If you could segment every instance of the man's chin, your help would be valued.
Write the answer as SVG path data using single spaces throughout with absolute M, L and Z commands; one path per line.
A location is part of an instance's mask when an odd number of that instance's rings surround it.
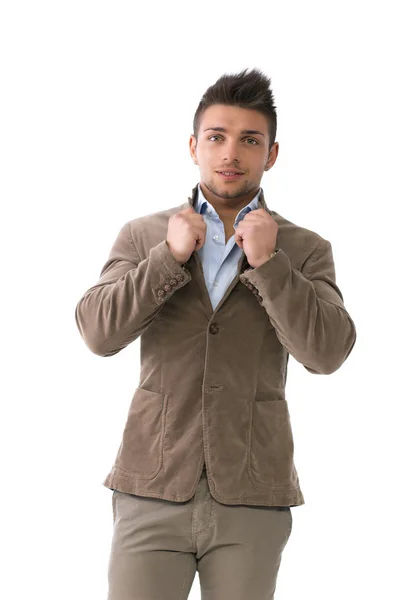
M 219 182 L 217 186 L 216 195 L 220 195 L 221 197 L 228 198 L 232 198 L 240 196 L 248 193 L 247 186 L 239 185 L 239 182 Z

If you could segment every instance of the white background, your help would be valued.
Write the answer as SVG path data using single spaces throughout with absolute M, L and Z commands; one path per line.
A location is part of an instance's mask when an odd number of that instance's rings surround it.
M 1 510 L 2 596 L 8 600 L 32 597 L 62 600 L 106 599 L 107 569 L 112 531 L 111 491 L 101 485 L 117 452 L 130 401 L 139 377 L 139 340 L 114 357 L 102 358 L 91 353 L 80 336 L 74 320 L 74 308 L 86 289 L 96 283 L 118 231 L 127 220 L 185 202 L 200 176 L 188 153 L 193 116 L 203 92 L 223 74 L 256 67 L 270 77 L 277 107 L 279 157 L 261 183 L 269 207 L 293 222 L 316 231 L 332 243 L 338 284 L 357 329 L 357 344 L 340 370 L 328 376 L 312 375 L 290 357 L 287 393 L 295 441 L 295 460 L 306 504 L 292 509 L 293 531 L 282 558 L 275 598 L 316 600 L 399 599 L 398 565 L 399 501 L 398 380 L 399 103 L 398 68 L 399 49 L 395 2 L 339 2 L 151 3 L 145 8 L 132 2 L 76 1 L 15 1 L 2 2 L 0 14 L 1 240 L 2 274 Z M 197 574 L 189 598 L 201 598 Z

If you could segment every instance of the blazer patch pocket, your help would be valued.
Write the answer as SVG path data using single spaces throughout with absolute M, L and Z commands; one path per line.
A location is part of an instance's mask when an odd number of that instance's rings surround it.
M 287 400 L 254 400 L 251 406 L 248 471 L 250 478 L 254 484 L 275 488 L 291 486 L 296 482 L 297 474 L 292 471 L 294 446 Z
M 165 427 L 165 418 L 168 396 L 161 392 L 152 391 L 139 387 L 135 391 L 132 399 L 116 460 L 116 466 L 125 471 L 127 475 L 131 474 L 137 477 L 148 479 L 155 477 L 162 467 L 162 456 Z

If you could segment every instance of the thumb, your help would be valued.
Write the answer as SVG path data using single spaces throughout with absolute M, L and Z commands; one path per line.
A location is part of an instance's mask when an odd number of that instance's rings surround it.
M 241 238 L 239 234 L 240 233 L 235 232 L 234 239 L 238 246 L 242 249 L 243 247 L 242 239 Z

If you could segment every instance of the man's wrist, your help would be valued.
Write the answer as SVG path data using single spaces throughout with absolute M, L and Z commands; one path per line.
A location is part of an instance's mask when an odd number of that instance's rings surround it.
M 252 267 L 254 268 L 258 268 L 256 267 L 260 266 L 266 262 L 267 262 L 279 251 L 276 249 L 265 258 L 261 260 Z

